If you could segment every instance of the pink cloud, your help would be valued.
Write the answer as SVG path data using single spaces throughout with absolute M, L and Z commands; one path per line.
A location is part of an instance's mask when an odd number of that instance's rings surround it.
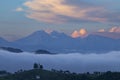
M 82 37 L 84 37 L 88 35 L 87 30 L 85 29 L 80 29 L 79 31 L 75 30 L 71 35 L 73 38 Z
M 108 31 L 111 32 L 120 33 L 120 27 L 113 27 Z
M 82 21 L 81 20 L 97 22 L 103 22 L 107 21 L 107 19 L 103 17 L 96 16 L 92 15 L 91 17 L 89 13 L 94 13 L 98 12 L 100 13 L 106 11 L 103 8 L 99 7 L 88 7 L 82 8 L 84 7 L 74 5 L 70 5 L 64 2 L 67 2 L 67 0 L 27 0 L 24 4 L 24 6 L 28 9 L 24 9 L 24 10 L 27 14 L 26 15 L 27 17 L 41 22 L 41 21 L 43 22 L 56 23 L 60 23 L 69 22 L 71 18 L 72 19 L 78 20 Z

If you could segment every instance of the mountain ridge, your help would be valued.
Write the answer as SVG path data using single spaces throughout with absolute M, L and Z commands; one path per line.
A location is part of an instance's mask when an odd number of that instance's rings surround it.
M 63 33 L 60 33 L 56 31 L 50 32 L 52 33 L 47 33 L 44 31 L 37 31 L 35 32 L 30 35 L 28 35 L 28 36 L 15 41 L 10 43 L 6 45 L 7 44 L 3 44 L 3 47 L 6 46 L 20 49 L 26 51 L 35 51 L 40 49 L 43 50 L 47 50 L 51 52 L 58 53 L 64 53 L 69 52 L 67 53 L 76 52 L 96 52 L 113 51 L 120 50 L 120 39 L 115 39 L 99 35 L 95 35 L 91 34 L 83 38 L 80 37 L 76 38 L 72 38 L 72 37 L 67 35 Z

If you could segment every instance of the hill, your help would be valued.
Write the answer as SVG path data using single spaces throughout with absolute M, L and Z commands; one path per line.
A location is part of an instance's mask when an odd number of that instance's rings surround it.
M 23 51 L 19 49 L 8 47 L 0 47 L 1 50 L 3 50 L 15 53 L 22 53 Z
M 76 73 L 70 73 L 69 71 L 65 71 L 59 70 L 61 71 L 51 70 L 51 71 L 40 69 L 31 69 L 33 70 L 23 71 L 21 70 L 13 74 L 8 74 L 4 76 L 2 76 L 1 75 L 0 80 L 119 80 L 120 78 L 120 72 L 110 72 L 110 71 L 103 73 L 99 72 L 89 73 L 90 72 L 78 74 Z
M 42 50 L 39 50 L 35 51 L 35 54 L 55 54 L 50 52 L 49 51 L 43 50 Z

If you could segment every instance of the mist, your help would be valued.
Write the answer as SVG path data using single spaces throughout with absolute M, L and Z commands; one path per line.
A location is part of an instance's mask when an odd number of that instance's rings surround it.
M 120 51 L 115 51 L 107 53 L 99 54 L 94 53 L 90 54 L 71 53 L 69 54 L 61 54 L 63 53 L 59 54 L 52 55 L 46 54 L 37 54 L 25 52 L 21 53 L 13 53 L 1 50 L 0 51 L 0 70 L 5 70 L 10 72 L 14 72 L 21 69 L 25 70 L 32 69 L 33 67 L 34 62 L 39 63 L 43 65 L 45 69 L 49 70 L 53 69 L 60 70 L 68 70 L 72 72 L 82 73 L 85 72 L 91 72 L 98 71 L 102 72 L 109 71 L 120 71 Z

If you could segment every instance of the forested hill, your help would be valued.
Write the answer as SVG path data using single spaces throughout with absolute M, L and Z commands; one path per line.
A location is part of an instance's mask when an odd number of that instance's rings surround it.
M 4 72 L 4 75 L 0 74 L 0 80 L 120 80 L 120 72 L 110 72 L 110 71 L 103 73 L 98 72 L 94 72 L 93 74 L 88 73 L 90 72 L 82 74 L 70 73 L 69 71 L 65 71 L 59 70 L 61 71 L 53 70 L 49 71 L 47 70 L 43 70 L 42 68 L 40 69 L 34 69 L 26 71 L 23 71 L 21 70 L 13 74 L 7 73 L 6 72 L 6 76 Z

